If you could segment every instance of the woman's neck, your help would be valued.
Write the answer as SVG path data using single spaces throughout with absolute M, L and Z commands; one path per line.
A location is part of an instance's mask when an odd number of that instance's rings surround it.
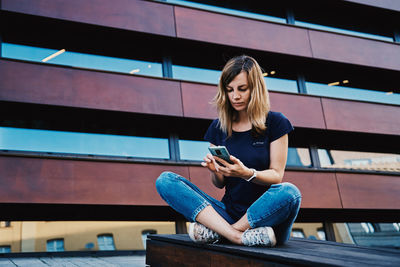
M 247 112 L 239 112 L 237 118 L 233 123 L 232 126 L 232 130 L 234 131 L 241 132 L 246 131 L 251 129 L 252 127 L 251 123 L 247 114 Z

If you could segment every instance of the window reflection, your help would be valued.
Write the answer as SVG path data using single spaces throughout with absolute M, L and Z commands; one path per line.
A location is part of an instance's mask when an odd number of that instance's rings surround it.
M 209 148 L 209 142 L 205 141 L 182 140 L 181 140 L 179 140 L 180 158 L 181 160 L 202 161 L 206 154 L 209 153 L 208 146 Z
M 300 167 L 310 167 L 311 165 L 311 160 L 310 156 L 309 149 L 305 148 L 299 148 L 289 147 L 288 150 L 287 162 L 287 166 Z
M 354 242 L 356 244 L 364 246 L 379 247 L 383 247 L 400 248 L 400 234 L 394 225 L 398 225 L 398 223 L 380 223 L 362 222 L 360 223 L 347 223 L 348 230 L 349 234 Z
M 349 30 L 338 28 L 321 25 L 311 23 L 302 21 L 297 21 L 296 19 L 295 24 L 296 25 L 306 27 L 308 28 L 321 30 L 333 32 L 346 34 L 356 36 L 368 38 L 385 41 L 393 42 L 393 37 L 389 37 L 385 36 L 361 32 Z
M 183 80 L 216 84 L 218 84 L 221 73 L 221 71 L 217 70 L 206 69 L 184 66 L 172 65 L 173 78 Z M 274 91 L 278 91 L 296 93 L 298 92 L 297 82 L 294 80 L 290 80 L 281 78 L 271 77 L 264 77 L 266 84 L 268 90 Z
M 11 246 L 9 245 L 5 245 L 7 246 L 0 246 L 0 253 L 11 253 Z
M 46 251 L 51 252 L 57 252 L 64 251 L 64 239 L 54 239 L 52 240 L 48 240 L 47 243 L 46 247 Z
M 97 239 L 99 250 L 116 250 L 114 243 L 113 235 L 111 234 L 101 234 L 103 235 L 98 235 Z
M 47 130 L 27 129 L 4 127 L 0 127 L 0 149 L 6 150 L 63 153 L 70 153 L 81 154 L 133 157 L 154 158 L 169 159 L 169 150 L 168 139 L 164 138 L 141 137 L 133 136 L 125 136 L 87 133 L 69 132 Z
M 400 154 L 375 153 L 333 150 L 318 149 L 318 153 L 321 163 L 321 167 L 326 168 L 342 168 L 346 169 L 369 170 L 398 172 L 400 172 Z
M 392 104 L 400 105 L 400 94 L 391 92 L 386 92 L 371 90 L 355 88 L 340 86 L 330 86 L 327 84 L 318 83 L 310 82 L 306 82 L 307 93 L 313 95 L 346 99 L 358 100 L 374 102 Z
M 298 89 L 297 82 L 294 80 L 283 79 L 281 78 L 264 77 L 264 81 L 265 79 L 267 89 L 273 91 L 278 91 L 285 92 L 298 93 Z
M 173 78 L 183 80 L 208 83 L 214 84 L 218 84 L 221 71 L 214 70 L 208 69 L 204 69 L 192 67 L 173 65 L 172 68 Z
M 39 62 L 44 62 L 50 64 L 56 64 L 75 67 L 93 69 L 110 71 L 131 74 L 136 74 L 149 76 L 162 77 L 162 63 L 135 60 L 129 59 L 110 57 L 98 55 L 86 54 L 69 51 L 58 50 L 38 47 L 7 43 L 2 43 L 1 46 L 2 57 L 7 58 Z M 51 59 L 50 56 L 54 56 Z

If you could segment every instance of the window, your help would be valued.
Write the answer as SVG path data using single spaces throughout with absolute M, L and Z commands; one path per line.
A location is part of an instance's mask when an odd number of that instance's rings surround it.
M 11 227 L 11 222 L 9 221 L 0 221 L 0 227 Z
M 135 75 L 137 74 L 151 76 L 162 77 L 162 63 L 137 60 L 111 57 L 99 55 L 81 53 L 65 50 L 67 49 L 53 49 L 16 44 L 8 43 L 2 43 L 1 46 L 2 57 L 51 64 L 55 64 L 89 69 L 93 69 L 110 71 Z
M 185 66 L 173 65 L 172 68 L 173 78 L 177 79 L 197 82 L 201 82 L 214 84 L 218 84 L 219 79 L 221 72 L 220 70 L 203 69 L 201 68 L 191 67 Z
M 381 103 L 392 104 L 400 105 L 400 94 L 396 93 L 392 91 L 380 91 L 349 87 L 347 86 L 342 86 L 350 82 L 347 79 L 342 81 L 333 81 L 326 84 L 311 82 L 306 82 L 307 93 L 311 95 L 315 95 L 329 97 L 333 97 L 337 98 L 357 100 Z
M 379 153 L 367 152 L 350 151 L 332 150 L 318 149 L 318 153 L 321 163 L 321 167 L 326 168 L 336 168 L 347 169 L 366 170 L 383 171 L 396 172 L 400 172 L 400 154 Z
M 205 155 L 209 153 L 208 146 L 209 148 L 209 142 L 205 141 L 183 140 L 179 140 L 180 158 L 181 160 L 202 161 L 205 156 Z
M 149 229 L 147 230 L 143 230 L 142 233 L 142 240 L 144 249 L 146 250 L 146 244 L 147 236 L 150 234 L 157 234 L 157 231 L 153 229 Z
M 364 246 L 379 247 L 400 248 L 400 234 L 398 230 L 399 226 L 399 223 L 378 223 L 362 222 L 360 223 L 347 223 L 349 234 L 353 240 L 355 244 Z
M 317 231 L 317 233 L 319 240 L 326 240 L 326 236 L 325 232 L 323 228 L 318 228 Z
M 274 77 L 266 77 L 264 78 L 266 85 L 267 89 L 270 91 L 290 92 L 291 93 L 298 93 L 298 90 L 297 81 L 295 80 L 286 79 Z
M 292 232 L 292 236 L 294 237 L 301 238 L 305 238 L 305 235 L 302 229 L 293 229 Z
M 0 253 L 11 253 L 11 246 L 7 245 L 3 246 L 0 246 Z
M 132 157 L 169 159 L 169 147 L 167 138 L 157 138 L 134 136 L 130 136 L 73 132 L 45 130 L 13 128 L 9 127 L 0 127 L 0 149 L 4 150 L 23 151 L 45 152 L 58 153 L 70 153 L 81 154 Z
M 289 147 L 288 149 L 287 162 L 287 166 L 298 167 L 311 167 L 311 160 L 310 156 L 309 149 L 305 148 L 299 148 Z
M 114 243 L 113 236 L 112 234 L 101 234 L 103 235 L 98 235 L 97 239 L 99 248 L 99 250 L 116 250 Z
M 64 251 L 64 240 L 62 239 L 51 239 L 53 240 L 48 240 L 47 243 L 46 247 L 46 251 L 51 252 L 55 252 Z

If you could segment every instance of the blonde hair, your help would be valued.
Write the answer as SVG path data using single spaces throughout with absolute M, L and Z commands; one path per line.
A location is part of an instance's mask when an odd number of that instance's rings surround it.
M 257 134 L 262 134 L 266 129 L 265 123 L 270 107 L 269 95 L 265 83 L 260 66 L 255 59 L 250 56 L 242 55 L 229 60 L 224 67 L 221 74 L 217 93 L 213 100 L 214 105 L 216 105 L 218 113 L 220 129 L 227 134 L 228 138 L 232 135 L 232 124 L 237 118 L 237 111 L 232 106 L 229 100 L 226 87 L 240 72 L 247 72 L 248 85 L 250 90 L 250 100 L 247 109 L 248 116 L 252 125 L 252 129 Z

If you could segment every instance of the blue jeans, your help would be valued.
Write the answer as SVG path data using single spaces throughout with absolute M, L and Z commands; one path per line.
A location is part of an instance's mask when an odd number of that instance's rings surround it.
M 292 226 L 296 218 L 300 208 L 301 198 L 301 194 L 297 187 L 290 183 L 282 183 L 280 184 L 274 184 L 258 199 L 247 209 L 247 218 L 251 228 L 255 228 L 263 226 L 269 226 L 273 228 L 275 233 L 278 244 L 283 244 L 289 239 Z M 228 213 L 224 203 L 213 198 L 205 193 L 187 179 L 177 174 L 170 172 L 163 172 L 158 178 L 156 182 L 156 188 L 161 197 L 175 210 L 180 213 L 191 222 L 194 222 L 197 216 L 206 206 L 211 205 L 228 223 L 233 224 L 235 222 Z

